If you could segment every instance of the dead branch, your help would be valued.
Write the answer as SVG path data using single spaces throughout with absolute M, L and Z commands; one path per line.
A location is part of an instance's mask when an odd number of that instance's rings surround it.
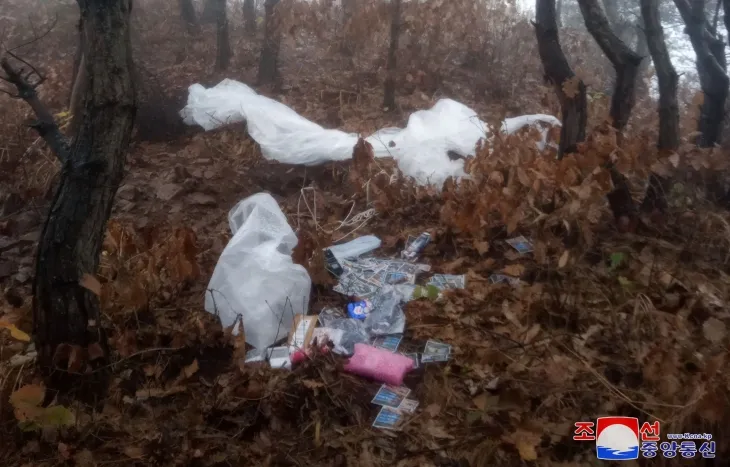
M 69 158 L 70 150 L 67 140 L 60 130 L 55 120 L 49 110 L 40 100 L 37 93 L 37 87 L 46 79 L 35 67 L 11 52 L 7 52 L 7 55 L 28 66 L 30 70 L 26 72 L 24 68 L 16 69 L 9 61 L 7 57 L 3 57 L 0 64 L 6 75 L 1 79 L 15 86 L 18 95 L 13 95 L 6 91 L 11 96 L 25 100 L 33 110 L 38 120 L 29 126 L 35 129 L 51 148 L 61 162 L 65 163 Z M 30 81 L 34 74 L 37 78 L 34 82 Z

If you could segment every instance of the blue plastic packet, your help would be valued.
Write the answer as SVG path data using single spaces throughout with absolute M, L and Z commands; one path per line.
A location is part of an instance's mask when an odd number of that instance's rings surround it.
M 363 320 L 368 316 L 372 307 L 372 303 L 368 300 L 364 300 L 362 301 L 355 302 L 348 304 L 347 308 L 349 316 L 354 319 Z

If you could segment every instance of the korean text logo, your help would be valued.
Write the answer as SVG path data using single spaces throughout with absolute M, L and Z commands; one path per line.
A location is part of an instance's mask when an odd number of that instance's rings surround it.
M 640 425 L 638 418 L 614 416 L 615 417 L 598 417 L 595 423 L 590 421 L 576 422 L 573 437 L 574 441 L 596 441 L 596 455 L 599 460 L 612 460 L 617 461 L 638 459 L 640 456 L 644 458 L 654 458 L 660 456 L 666 458 L 674 458 L 678 456 L 685 458 L 692 458 L 698 456 L 709 459 L 715 457 L 716 447 L 716 442 L 712 440 L 712 435 L 705 433 L 666 433 L 666 441 L 662 442 L 660 434 L 660 422 L 656 421 L 652 423 L 646 422 Z

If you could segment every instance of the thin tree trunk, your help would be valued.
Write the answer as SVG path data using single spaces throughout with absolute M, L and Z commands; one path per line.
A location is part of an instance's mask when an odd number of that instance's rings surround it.
M 721 142 L 724 149 L 730 149 L 730 98 L 726 98 L 724 118 L 721 133 Z M 722 0 L 723 10 L 724 22 L 728 39 L 730 42 L 730 0 Z M 730 209 L 730 189 L 727 189 L 723 197 L 720 201 L 726 208 Z
M 256 21 L 255 0 L 244 0 L 243 4 L 244 24 L 245 32 L 250 35 L 255 35 L 256 31 Z
M 642 17 L 647 45 L 652 57 L 656 71 L 659 89 L 659 133 L 657 144 L 659 151 L 664 155 L 677 149 L 680 141 L 679 110 L 677 95 L 678 83 L 678 75 L 672 64 L 667 46 L 659 13 L 659 0 L 640 0 Z M 667 207 L 665 192 L 668 187 L 668 181 L 656 174 L 651 174 L 649 180 L 647 191 L 641 206 L 642 212 L 665 211 Z
M 649 49 L 645 31 L 642 26 L 642 22 L 640 19 L 635 26 L 637 39 L 636 48 L 636 52 L 642 59 L 638 72 L 637 93 L 638 96 L 649 96 L 649 82 L 647 78 L 647 74 L 652 61 L 651 54 Z
M 396 106 L 395 96 L 396 86 L 396 74 L 397 70 L 396 63 L 396 57 L 400 33 L 400 22 L 401 0 L 393 0 L 392 5 L 390 39 L 386 68 L 387 70 L 387 76 L 385 81 L 383 107 L 389 110 L 395 110 Z
M 563 24 L 562 23 L 562 8 L 563 0 L 557 0 L 556 9 L 556 21 L 558 28 L 562 28 Z
M 216 0 L 217 4 L 216 10 L 217 14 L 216 28 L 217 46 L 216 62 L 215 66 L 216 70 L 221 71 L 228 68 L 232 54 L 230 43 L 228 27 L 227 15 L 226 0 Z
M 194 5 L 192 0 L 179 0 L 179 5 L 182 19 L 187 28 L 189 33 L 193 34 L 197 32 L 199 27 L 196 13 Z
M 280 48 L 281 36 L 281 32 L 278 23 L 278 16 L 276 13 L 276 7 L 280 0 L 266 0 L 265 4 L 264 39 L 261 53 L 257 80 L 259 85 L 274 83 L 278 78 L 278 57 Z
M 74 59 L 73 71 L 71 91 L 69 99 L 69 111 L 71 115 L 71 121 L 67 130 L 67 134 L 74 136 L 79 126 L 81 108 L 82 110 L 82 98 L 85 92 L 86 82 L 85 47 L 85 43 L 83 31 L 83 18 L 79 18 L 78 27 L 78 44 Z
M 69 110 L 71 114 L 71 121 L 66 133 L 73 136 L 77 133 L 83 113 L 83 98 L 85 94 L 88 80 L 87 75 L 86 55 L 82 50 L 79 63 L 79 68 L 76 73 L 73 83 L 70 100 L 70 106 Z
M 553 84 L 561 104 L 562 124 L 558 158 L 562 158 L 566 153 L 575 152 L 577 143 L 584 141 L 587 117 L 586 86 L 575 74 L 571 68 L 563 52 L 559 40 L 556 17 L 556 5 L 555 0 L 536 0 L 536 20 L 533 24 L 538 42 L 538 49 L 547 80 Z
M 704 8 L 704 0 L 694 0 L 692 6 L 685 0 L 673 0 L 686 25 L 686 31 L 697 57 L 696 63 L 701 86 L 704 96 L 698 127 L 701 134 L 697 143 L 703 147 L 713 147 L 719 139 L 724 117 L 724 109 L 730 83 L 726 71 L 726 64 L 724 56 L 724 42 L 713 35 L 710 30 L 711 26 L 705 17 Z
M 597 0 L 578 0 L 579 5 L 587 28 L 613 66 L 616 74 L 616 78 L 612 96 L 610 114 L 613 126 L 620 132 L 626 125 L 630 117 L 635 101 L 636 81 L 642 58 L 623 43 L 613 31 Z
M 339 48 L 341 53 L 346 56 L 350 57 L 354 54 L 353 39 L 350 33 L 350 24 L 356 8 L 356 4 L 355 0 L 342 0 L 341 4 L 342 14 L 340 46 Z
M 220 4 L 218 0 L 204 0 L 204 4 L 202 13 L 199 20 L 203 23 L 216 23 L 218 15 Z
M 49 144 L 62 163 L 59 186 L 55 194 L 39 243 L 33 287 L 33 305 L 34 335 L 40 368 L 48 387 L 64 395 L 74 390 L 78 397 L 90 403 L 98 402 L 108 386 L 109 351 L 106 334 L 101 322 L 99 299 L 94 290 L 93 280 L 84 280 L 85 274 L 94 275 L 97 271 L 102 243 L 115 194 L 123 175 L 125 155 L 128 149 L 136 110 L 130 38 L 130 17 L 132 0 L 78 0 L 81 12 L 85 45 L 85 68 L 88 80 L 83 101 L 83 111 L 78 134 L 72 146 L 68 144 L 50 113 L 40 102 L 34 89 L 4 59 L 2 67 L 38 116 L 39 123 L 34 126 Z
M 71 84 L 72 82 L 71 89 L 73 90 L 79 71 L 82 67 L 81 62 L 83 57 L 84 51 L 83 32 L 83 25 L 82 20 L 80 17 L 77 26 L 78 36 L 77 47 L 75 52 L 73 66 L 72 71 Z M 73 106 L 74 99 L 73 98 L 73 91 L 69 97 L 69 101 L 68 105 L 69 109 Z

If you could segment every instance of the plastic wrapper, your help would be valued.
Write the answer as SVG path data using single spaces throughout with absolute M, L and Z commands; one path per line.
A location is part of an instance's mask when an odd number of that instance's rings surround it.
M 369 343 L 370 337 L 366 330 L 362 321 L 349 318 L 330 320 L 327 327 L 331 329 L 339 330 L 343 331 L 338 345 L 334 352 L 346 355 L 352 355 L 355 350 L 355 345 L 359 343 Z
M 364 322 L 366 331 L 372 336 L 395 334 L 399 334 L 403 333 L 405 326 L 406 318 L 401 306 L 401 296 L 393 286 L 384 286 L 372 300 L 372 308 Z

